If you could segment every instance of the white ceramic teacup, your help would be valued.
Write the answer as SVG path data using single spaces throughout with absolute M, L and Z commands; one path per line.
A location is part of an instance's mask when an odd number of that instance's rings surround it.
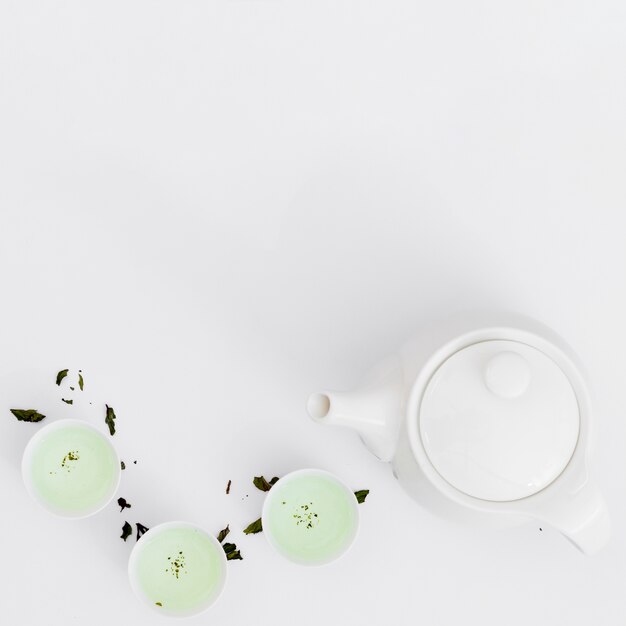
M 200 527 L 187 522 L 173 521 L 152 527 L 136 543 L 129 558 L 128 571 L 131 587 L 138 598 L 153 610 L 167 617 L 188 617 L 202 613 L 215 603 L 223 591 L 227 578 L 226 555 L 222 546 L 215 537 Z
M 25 485 L 31 496 L 48 511 L 60 517 L 78 519 L 90 516 L 101 510 L 112 500 L 118 489 L 121 476 L 121 469 L 119 457 L 111 441 L 99 430 L 86 422 L 75 419 L 64 419 L 47 424 L 33 435 L 26 446 L 22 460 L 22 474 Z
M 263 532 L 272 547 L 285 558 L 297 564 L 310 566 L 323 565 L 334 561 L 347 552 L 356 539 L 359 525 L 359 505 L 353 491 L 331 473 L 317 469 L 302 469 L 288 474 L 275 483 L 266 496 L 262 513 Z

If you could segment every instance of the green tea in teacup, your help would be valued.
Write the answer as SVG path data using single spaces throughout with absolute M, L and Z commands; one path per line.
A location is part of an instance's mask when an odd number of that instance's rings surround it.
M 333 475 L 321 470 L 307 469 L 293 472 L 280 479 L 269 492 L 264 503 L 262 519 L 263 531 L 271 545 L 283 556 L 293 562 L 304 565 L 321 565 L 333 561 L 347 551 L 355 539 L 359 522 L 358 504 L 353 492 Z
M 118 488 L 120 477 L 120 461 L 115 449 L 105 435 L 89 424 L 73 419 L 55 421 L 39 430 L 27 444 L 22 461 L 22 474 L 28 490 L 35 499 L 49 511 L 62 517 L 79 518 L 88 516 L 102 509 L 113 497 Z
M 217 600 L 225 584 L 226 572 L 226 558 L 224 550 L 216 538 L 197 526 L 184 522 L 168 522 L 152 528 L 141 537 L 133 549 L 129 562 L 129 574 L 131 585 L 137 596 L 155 610 L 166 616 L 181 617 L 195 615 L 205 610 Z

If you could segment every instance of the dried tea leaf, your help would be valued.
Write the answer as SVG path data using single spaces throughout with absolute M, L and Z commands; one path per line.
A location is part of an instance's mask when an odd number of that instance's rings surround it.
M 231 486 L 232 481 L 230 480 L 229 479 L 227 484 L 226 491 L 227 496 L 230 492 Z
M 137 540 L 139 540 L 143 534 L 149 530 L 149 528 L 139 523 L 136 523 L 137 531 Z
M 262 476 L 258 476 L 253 478 L 253 483 L 257 488 L 258 489 L 264 492 L 268 492 L 271 488 L 271 484 Z
M 126 521 L 123 526 L 121 538 L 125 541 L 131 534 L 132 536 L 132 526 Z
M 222 543 L 223 541 L 230 532 L 229 525 L 226 526 L 226 527 L 219 532 L 218 537 L 217 537 L 219 542 Z
M 38 422 L 44 419 L 46 416 L 33 409 L 26 410 L 16 409 L 10 409 L 11 413 L 20 421 L 31 422 Z
M 237 548 L 235 544 L 230 543 L 226 543 L 222 545 L 225 552 L 227 560 L 243 560 L 240 552 Z
M 244 534 L 255 534 L 263 531 L 262 524 L 262 520 L 263 519 L 259 518 L 247 526 L 244 530 Z
M 274 477 L 268 482 L 264 476 L 258 476 L 253 478 L 253 484 L 260 490 L 266 492 L 270 490 L 271 488 L 279 479 L 278 477 Z
M 369 494 L 369 490 L 360 490 L 355 492 L 355 496 L 359 504 L 363 503 L 368 495 Z
M 68 375 L 69 370 L 68 369 L 64 369 L 64 370 L 59 371 L 56 376 L 56 385 L 59 386 L 64 378 Z
M 115 433 L 115 425 L 114 421 L 116 417 L 115 413 L 112 407 L 106 405 L 106 412 L 105 423 L 108 425 L 110 434 L 112 437 Z
M 67 399 L 61 398 L 62 401 L 67 404 L 72 405 L 73 403 L 73 399 Z
M 124 461 L 120 461 L 121 469 L 121 470 L 125 470 L 126 468 L 125 462 Z
M 121 509 L 122 513 L 125 508 L 131 508 L 132 505 L 127 502 L 124 497 L 119 497 L 121 498 L 118 498 L 117 502 Z
M 84 381 L 81 371 L 79 370 L 78 380 L 78 384 L 81 391 L 83 391 L 84 387 Z
M 155 602 L 155 606 L 156 605 L 160 607 L 162 607 L 162 603 L 160 602 Z

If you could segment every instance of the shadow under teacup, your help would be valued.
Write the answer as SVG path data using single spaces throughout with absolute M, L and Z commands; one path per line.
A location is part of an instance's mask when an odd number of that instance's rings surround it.
M 41 428 L 28 442 L 22 458 L 22 474 L 25 485 L 32 497 L 50 512 L 62 517 L 78 519 L 90 516 L 104 508 L 111 500 L 117 491 L 121 475 L 120 461 L 115 449 L 106 436 L 90 424 L 74 419 L 57 420 Z
M 161 524 L 148 530 L 134 546 L 130 556 L 128 568 L 130 584 L 137 597 L 160 614 L 171 617 L 186 617 L 196 615 L 208 609 L 220 596 L 226 581 L 226 556 L 222 546 L 215 537 L 199 527 L 187 522 L 174 521 Z
M 297 564 L 315 566 L 329 563 L 337 559 L 351 547 L 357 535 L 359 523 L 358 503 L 353 491 L 331 473 L 316 469 L 302 469 L 288 474 L 275 483 L 267 495 L 263 506 L 262 519 L 263 532 L 272 547 L 285 558 Z

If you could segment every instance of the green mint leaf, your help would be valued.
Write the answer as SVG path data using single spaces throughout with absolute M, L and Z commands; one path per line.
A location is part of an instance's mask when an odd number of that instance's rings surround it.
M 262 524 L 262 520 L 263 519 L 259 518 L 247 526 L 244 530 L 244 534 L 255 534 L 263 531 Z
M 81 391 L 83 391 L 84 387 L 84 380 L 82 375 L 79 370 L 78 380 L 78 384 Z
M 119 537 L 125 541 L 131 534 L 132 536 L 132 526 L 126 521 L 123 526 L 122 533 L 123 534 Z
M 136 523 L 137 531 L 137 540 L 139 540 L 143 534 L 149 530 L 149 528 L 139 523 Z
M 56 378 L 56 385 L 59 386 L 64 378 L 68 375 L 69 369 L 65 369 L 58 372 Z
M 131 504 L 129 504 L 123 497 L 119 497 L 121 498 L 118 498 L 117 502 L 121 509 L 121 513 L 126 508 L 131 508 Z
M 360 490 L 355 492 L 355 494 L 354 494 L 356 498 L 358 503 L 360 504 L 364 502 L 369 493 L 369 490 Z
M 16 409 L 10 409 L 11 413 L 20 421 L 29 422 L 38 422 L 44 419 L 46 416 L 33 409 L 26 410 Z
M 229 526 L 228 524 L 225 528 L 220 531 L 217 538 L 220 543 L 224 542 L 223 541 L 230 532 Z
M 108 425 L 110 434 L 112 437 L 115 433 L 115 425 L 114 420 L 117 418 L 113 409 L 106 404 L 106 412 L 105 423 Z

